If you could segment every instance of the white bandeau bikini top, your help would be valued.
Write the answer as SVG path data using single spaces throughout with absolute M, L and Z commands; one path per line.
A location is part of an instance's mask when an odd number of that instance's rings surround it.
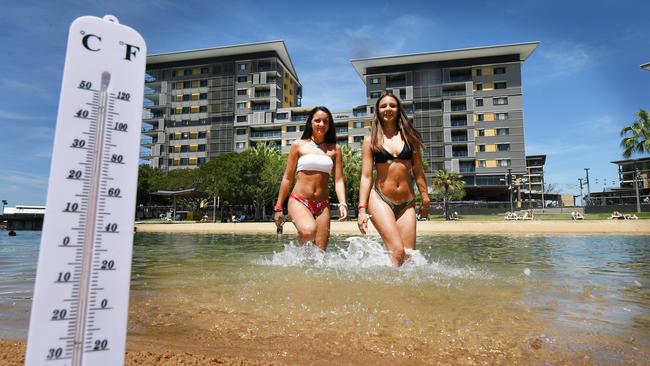
M 316 171 L 331 174 L 333 166 L 333 162 L 331 158 L 327 155 L 321 154 L 305 154 L 298 159 L 297 167 L 297 171 Z

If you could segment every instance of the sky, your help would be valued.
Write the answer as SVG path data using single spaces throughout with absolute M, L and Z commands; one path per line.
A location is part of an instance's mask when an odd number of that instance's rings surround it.
M 535 41 L 541 42 L 522 67 L 522 82 L 526 155 L 547 154 L 545 180 L 567 194 L 579 194 L 578 179 L 585 176 L 584 168 L 590 168 L 591 191 L 599 191 L 618 180 L 616 166 L 610 162 L 621 159 L 619 130 L 634 121 L 639 108 L 650 109 L 650 73 L 639 66 L 650 61 L 650 1 L 539 1 L 525 0 L 503 1 L 344 1 L 310 2 L 193 0 L 111 1 L 39 1 L 25 0 L 8 2 L 0 13 L 0 46 L 0 198 L 8 201 L 10 207 L 20 204 L 43 205 L 45 201 L 68 29 L 71 22 L 79 16 L 113 14 L 121 23 L 136 29 L 147 42 L 149 54 L 170 52 L 273 40 L 284 40 L 303 88 L 303 106 L 325 105 L 336 111 L 366 103 L 364 84 L 351 65 L 351 59 Z

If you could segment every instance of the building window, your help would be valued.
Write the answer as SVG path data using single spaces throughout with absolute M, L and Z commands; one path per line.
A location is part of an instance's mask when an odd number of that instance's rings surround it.
M 189 81 L 184 81 L 182 85 L 183 85 L 183 88 L 190 88 L 191 86 L 191 82 Z
M 493 69 L 493 73 L 496 75 L 497 74 L 505 74 L 506 72 L 506 71 L 505 67 L 497 67 Z
M 481 83 L 477 83 L 476 86 L 476 90 L 478 91 L 482 91 L 483 89 L 483 84 Z
M 242 63 L 240 64 L 238 64 L 238 69 L 243 71 L 246 70 L 246 64 Z
M 498 82 L 494 83 L 494 88 L 497 89 L 506 89 L 507 87 L 507 86 L 506 82 Z
M 238 76 L 237 78 L 237 82 L 242 83 L 248 82 L 247 81 L 247 76 Z
M 510 167 L 511 165 L 511 160 L 509 159 L 501 159 L 497 160 L 498 167 Z
M 371 84 L 380 84 L 380 78 L 371 78 L 370 81 Z
M 240 115 L 236 116 L 236 121 L 239 122 L 247 122 L 247 117 L 249 116 L 245 115 Z
M 355 143 L 362 142 L 363 142 L 364 136 L 355 136 L 354 135 L 353 140 Z
M 364 128 L 364 123 L 362 122 L 354 122 L 353 124 L 353 128 Z
M 207 132 L 205 131 L 199 131 L 198 133 L 198 137 L 199 139 L 203 139 L 207 137 Z
M 183 69 L 183 74 L 184 76 L 188 76 L 192 75 L 192 70 L 190 69 L 185 69 L 184 71 Z
M 208 94 L 206 93 L 200 93 L 199 98 L 201 100 L 206 100 L 208 98 Z
M 200 87 L 207 87 L 208 85 L 208 80 L 200 80 Z
M 188 152 L 189 150 L 189 145 L 181 145 L 180 153 L 181 152 Z
M 180 161 L 180 165 L 183 166 L 187 166 L 189 162 L 189 159 L 187 158 L 181 158 Z
M 507 120 L 508 118 L 508 113 L 496 113 L 495 116 L 496 120 Z
M 299 127 L 299 131 L 302 132 L 304 131 L 304 127 L 306 127 L 304 125 L 300 125 Z
M 168 153 L 173 153 L 174 151 L 174 146 L 169 146 L 168 151 Z
M 371 92 L 370 94 L 370 98 L 379 98 L 380 96 L 380 92 Z
M 286 132 L 296 132 L 296 126 L 287 126 L 286 128 Z
M 493 105 L 507 105 L 508 103 L 508 98 L 506 97 L 496 97 L 498 98 L 493 98 Z
M 276 119 L 281 120 L 286 120 L 288 117 L 288 113 L 284 112 L 286 113 L 277 113 L 276 115 Z
M 478 151 L 479 152 L 485 152 L 486 150 L 485 145 L 477 145 Z
M 476 99 L 476 106 L 478 107 L 482 107 L 484 104 L 483 99 Z
M 499 136 L 504 136 L 509 135 L 509 128 L 497 128 L 496 130 L 496 134 Z
M 200 72 L 202 73 L 200 74 L 207 74 L 209 73 L 209 69 L 207 67 L 203 67 Z
M 483 129 L 478 129 L 477 132 L 478 136 L 485 136 L 485 130 Z
M 236 130 L 236 135 L 245 135 L 246 133 L 246 129 L 244 128 L 239 128 L 237 129 Z
M 204 144 L 199 144 L 198 147 L 198 151 L 201 152 L 207 151 L 206 150 L 206 145 Z
M 478 160 L 478 166 L 484 168 L 487 166 L 486 161 L 487 160 Z
M 237 142 L 236 144 L 236 148 L 239 149 L 244 149 L 246 145 L 245 144 L 247 143 L 243 142 Z
M 482 114 L 478 114 L 476 115 L 477 117 L 477 121 L 484 121 L 484 115 Z
M 246 102 L 240 102 L 236 103 L 236 105 L 237 109 L 246 109 Z
M 237 91 L 237 95 L 239 96 L 243 96 L 247 95 L 247 90 L 245 89 L 238 89 Z
M 199 157 L 197 160 L 197 164 L 200 165 L 201 165 L 205 164 L 206 160 L 206 158 L 204 157 Z
M 291 146 L 294 140 L 286 140 L 286 146 Z
M 478 68 L 480 69 L 476 69 L 476 76 L 482 76 L 482 69 Z
M 503 152 L 508 151 L 510 151 L 510 144 L 497 144 L 497 151 Z
M 168 166 L 173 166 L 173 159 L 168 159 Z
M 184 132 L 182 133 L 181 134 L 181 139 L 186 140 L 184 139 L 189 139 L 189 137 L 190 137 L 188 132 Z

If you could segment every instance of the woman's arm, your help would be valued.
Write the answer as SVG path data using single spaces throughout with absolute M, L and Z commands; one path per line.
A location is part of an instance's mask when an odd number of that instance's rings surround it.
M 428 215 L 430 207 L 430 199 L 428 193 L 428 189 L 426 180 L 424 172 L 424 167 L 423 163 L 420 149 L 415 149 L 412 160 L 416 184 L 420 193 L 422 200 L 422 204 L 420 210 L 420 217 L 424 218 L 428 218 Z
M 347 217 L 347 208 L 345 185 L 345 179 L 343 173 L 342 152 L 340 146 L 336 145 L 335 153 L 334 170 L 334 186 L 335 190 L 339 203 L 339 221 L 344 221 Z
M 276 226 L 281 227 L 283 216 L 282 209 L 284 201 L 293 183 L 299 155 L 299 146 L 300 144 L 297 139 L 291 146 L 288 156 L 286 168 L 282 178 L 278 195 L 278 198 L 274 207 L 275 214 L 274 219 Z
M 359 193 L 359 203 L 358 226 L 362 234 L 366 233 L 368 221 L 367 208 L 372 182 L 372 169 L 373 167 L 371 141 L 370 136 L 367 136 L 362 143 L 362 166 Z

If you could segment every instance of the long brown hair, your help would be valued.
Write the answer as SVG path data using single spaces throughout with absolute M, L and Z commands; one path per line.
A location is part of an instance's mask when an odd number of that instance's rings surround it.
M 396 100 L 398 108 L 398 113 L 396 121 L 396 127 L 398 131 L 400 131 L 405 142 L 413 150 L 420 150 L 424 148 L 421 135 L 412 125 L 407 116 L 398 97 L 389 93 L 385 93 L 376 100 L 373 119 L 371 125 L 371 146 L 373 151 L 381 151 L 383 148 L 383 139 L 384 135 L 382 123 L 379 113 L 379 105 L 382 99 L 390 96 Z

